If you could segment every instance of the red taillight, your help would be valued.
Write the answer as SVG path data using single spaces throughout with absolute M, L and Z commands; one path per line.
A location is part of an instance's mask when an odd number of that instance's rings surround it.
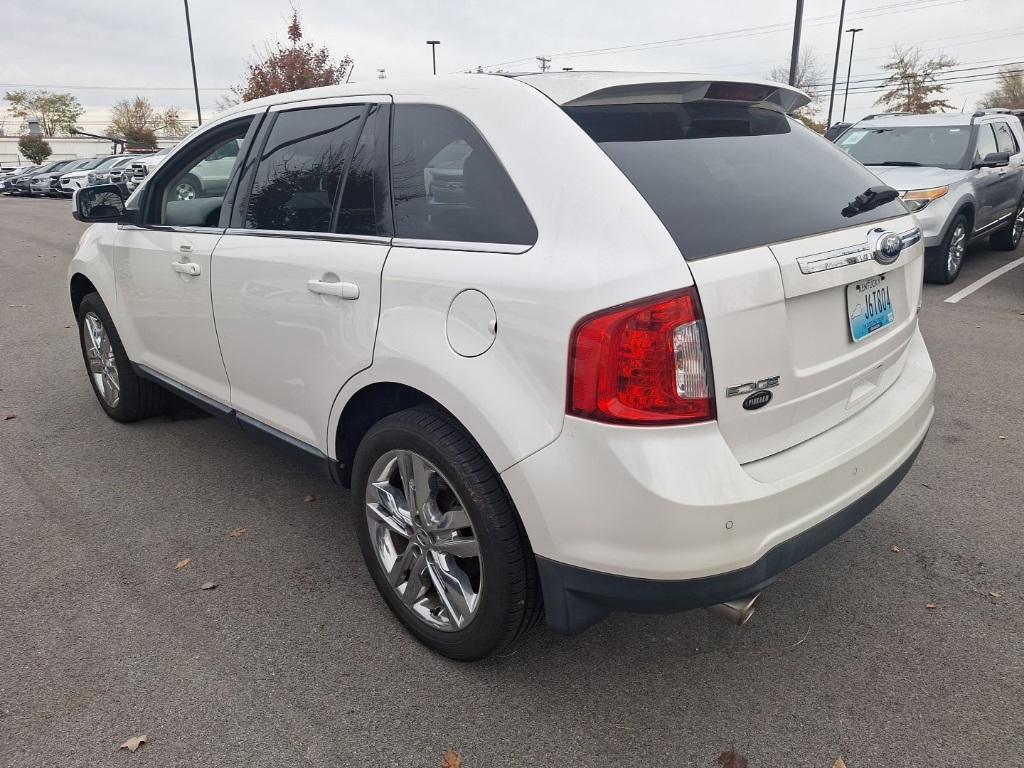
M 570 350 L 568 413 L 585 418 L 616 423 L 663 425 L 710 420 L 716 416 L 706 334 L 696 290 L 690 288 L 680 292 L 655 297 L 595 314 L 580 321 L 573 332 Z

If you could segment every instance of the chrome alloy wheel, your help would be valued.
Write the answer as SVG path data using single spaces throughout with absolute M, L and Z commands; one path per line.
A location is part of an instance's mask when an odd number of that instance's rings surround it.
M 479 606 L 482 587 L 482 566 L 479 546 L 468 512 L 449 482 L 433 464 L 418 454 L 405 450 L 392 450 L 380 457 L 371 469 L 365 493 L 366 515 L 371 544 L 388 582 L 405 605 L 423 622 L 434 629 L 452 631 L 464 629 L 473 619 Z
M 949 275 L 955 275 L 958 271 L 964 255 L 966 244 L 967 231 L 965 225 L 961 223 L 957 225 L 951 237 L 947 257 L 947 270 Z
M 93 312 L 88 312 L 85 316 L 82 327 L 82 332 L 89 372 L 96 390 L 110 408 L 116 408 L 120 400 L 120 384 L 114 352 L 107 332 L 100 317 Z
M 196 191 L 193 185 L 187 182 L 180 182 L 174 187 L 173 196 L 173 200 L 191 200 L 197 197 Z

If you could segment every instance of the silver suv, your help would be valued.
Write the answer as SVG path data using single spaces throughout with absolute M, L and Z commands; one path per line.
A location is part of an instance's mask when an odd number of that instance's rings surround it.
M 958 277 L 967 245 L 987 235 L 994 249 L 1014 250 L 1024 234 L 1024 132 L 1021 121 L 1008 110 L 991 109 L 968 114 L 896 115 L 872 115 L 851 126 L 837 140 L 837 145 L 864 164 L 889 185 L 897 189 L 917 219 L 924 235 L 926 248 L 925 280 L 936 283 L 951 283 Z

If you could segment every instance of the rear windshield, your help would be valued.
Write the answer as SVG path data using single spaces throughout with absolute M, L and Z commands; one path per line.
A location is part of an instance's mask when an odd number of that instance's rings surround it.
M 923 166 L 956 169 L 964 167 L 971 136 L 971 128 L 967 126 L 924 126 L 866 127 L 862 125 L 850 129 L 836 142 L 838 146 L 865 165 Z
M 748 103 L 707 102 L 667 103 L 567 107 L 566 112 L 593 138 L 645 198 L 666 227 L 686 259 L 697 259 L 904 215 L 907 209 L 897 200 L 851 216 L 847 205 L 868 188 L 882 183 L 876 177 L 829 142 L 779 112 Z

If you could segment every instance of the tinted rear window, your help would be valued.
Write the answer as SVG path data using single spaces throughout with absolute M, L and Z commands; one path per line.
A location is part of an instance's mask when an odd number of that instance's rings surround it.
M 779 112 L 746 104 L 718 102 L 693 102 L 681 104 L 639 104 L 566 108 L 567 113 L 594 139 L 651 205 L 687 259 L 696 259 L 853 226 L 905 214 L 907 209 L 897 200 L 851 218 L 843 215 L 843 208 L 869 187 L 880 184 L 877 178 L 827 141 Z

